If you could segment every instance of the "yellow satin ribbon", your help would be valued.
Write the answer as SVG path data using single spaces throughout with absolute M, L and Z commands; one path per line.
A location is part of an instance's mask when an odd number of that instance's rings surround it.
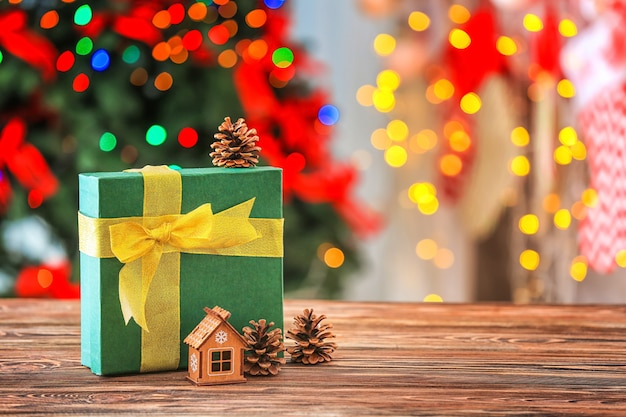
M 119 274 L 119 293 L 121 307 L 126 325 L 132 317 L 142 329 L 142 372 L 165 369 L 174 369 L 178 366 L 180 317 L 179 296 L 180 252 L 206 254 L 241 256 L 283 257 L 282 231 L 284 219 L 268 219 L 248 218 L 254 203 L 254 198 L 214 215 L 209 202 L 186 214 L 163 214 L 168 211 L 180 211 L 182 188 L 179 172 L 165 167 L 147 167 L 139 171 L 144 176 L 144 216 L 108 219 L 87 217 L 79 213 L 79 239 L 80 251 L 91 256 L 101 258 L 117 257 L 124 265 Z

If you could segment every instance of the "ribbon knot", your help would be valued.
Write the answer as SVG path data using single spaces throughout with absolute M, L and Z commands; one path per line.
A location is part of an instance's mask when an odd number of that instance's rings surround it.
M 138 221 L 127 221 L 112 225 L 109 229 L 112 252 L 124 265 L 119 274 L 120 301 L 124 318 L 127 324 L 132 317 L 139 326 L 148 331 L 145 312 L 145 306 L 151 284 L 164 253 L 183 252 L 219 253 L 224 249 L 242 245 L 260 238 L 262 236 L 250 222 L 249 216 L 255 199 L 251 199 L 216 215 L 212 213 L 211 204 L 207 203 L 184 215 L 167 215 L 156 217 L 146 217 Z
M 157 242 L 162 244 L 170 241 L 172 228 L 172 223 L 168 222 L 165 222 L 156 228 L 148 231 L 148 234 Z

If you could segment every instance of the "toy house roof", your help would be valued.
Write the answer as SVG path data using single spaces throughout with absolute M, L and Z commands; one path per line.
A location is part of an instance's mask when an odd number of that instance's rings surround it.
M 205 317 L 183 341 L 197 350 L 202 345 L 221 324 L 225 324 L 229 327 L 241 338 L 239 334 L 227 321 L 231 314 L 230 312 L 216 305 L 212 310 L 205 306 L 204 310 L 207 314 Z

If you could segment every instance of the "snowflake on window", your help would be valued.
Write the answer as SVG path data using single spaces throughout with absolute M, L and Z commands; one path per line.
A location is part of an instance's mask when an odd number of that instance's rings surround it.
M 222 330 L 221 330 L 216 334 L 215 339 L 215 341 L 220 344 L 221 344 L 225 343 L 228 339 L 228 336 L 226 332 Z
M 198 369 L 198 358 L 196 354 L 197 353 L 193 353 L 190 359 L 190 365 L 193 372 L 196 372 Z

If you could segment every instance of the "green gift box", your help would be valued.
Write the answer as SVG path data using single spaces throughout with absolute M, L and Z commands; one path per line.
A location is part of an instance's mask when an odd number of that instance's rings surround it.
M 165 167 L 147 167 L 136 172 L 89 173 L 79 174 L 79 205 L 81 304 L 81 362 L 97 375 L 108 375 L 171 370 L 187 367 L 187 349 L 181 342 L 205 316 L 203 308 L 217 305 L 233 313 L 229 321 L 239 332 L 251 320 L 266 319 L 283 328 L 282 189 L 282 170 L 273 167 L 235 168 L 206 168 L 171 170 Z

